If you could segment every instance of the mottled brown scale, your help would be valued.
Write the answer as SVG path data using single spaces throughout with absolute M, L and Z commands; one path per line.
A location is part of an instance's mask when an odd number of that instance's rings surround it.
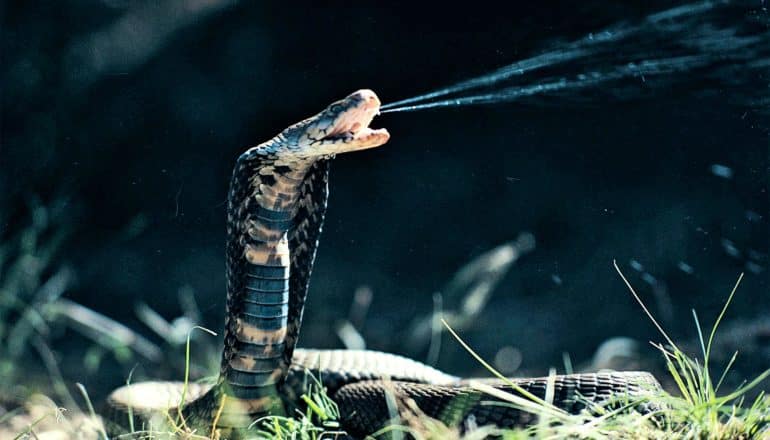
M 277 242 L 285 238 L 285 231 L 273 229 L 266 224 L 248 221 L 245 226 L 246 234 L 254 240 L 264 242 Z
M 238 318 L 235 319 L 236 325 L 236 337 L 243 342 L 252 342 L 264 344 L 276 344 L 282 342 L 285 338 L 287 331 L 287 327 L 283 327 L 275 330 L 266 330 L 250 325 L 244 323 Z M 233 352 L 231 356 L 237 356 L 238 352 Z
M 271 241 L 254 245 L 248 243 L 245 247 L 245 258 L 250 264 L 259 265 L 288 267 L 290 264 L 290 255 L 288 245 L 288 241 L 284 235 L 276 241 Z M 257 233 L 253 235 L 250 233 L 253 238 L 258 239 L 263 236 L 267 237 L 267 234 L 263 235 Z M 256 229 L 259 230 L 258 226 Z

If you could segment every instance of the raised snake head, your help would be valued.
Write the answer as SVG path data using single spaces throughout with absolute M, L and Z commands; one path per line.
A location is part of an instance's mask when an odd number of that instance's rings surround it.
M 370 129 L 369 125 L 374 117 L 379 113 L 380 101 L 373 91 L 366 89 L 362 89 L 351 94 L 345 98 L 330 105 L 324 110 L 316 115 L 291 126 L 284 130 L 276 139 L 281 153 L 306 158 L 324 156 L 331 156 L 341 153 L 366 149 L 377 147 L 387 142 L 390 136 L 386 129 Z

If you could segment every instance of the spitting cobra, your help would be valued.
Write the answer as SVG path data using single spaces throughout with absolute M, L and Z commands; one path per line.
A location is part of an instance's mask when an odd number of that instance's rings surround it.
M 305 391 L 309 372 L 321 380 L 329 396 L 339 406 L 341 427 L 351 435 L 360 436 L 373 432 L 393 418 L 393 402 L 413 402 L 423 415 L 457 423 L 472 417 L 477 425 L 494 424 L 503 427 L 530 425 L 537 417 L 508 405 L 491 405 L 486 402 L 498 400 L 477 390 L 470 382 L 400 356 L 374 351 L 296 349 L 309 282 L 327 206 L 329 166 L 336 154 L 378 147 L 386 143 L 391 135 L 385 130 L 368 127 L 381 106 L 378 97 L 371 90 L 358 90 L 314 116 L 285 129 L 275 137 L 244 152 L 237 160 L 231 181 L 227 209 L 227 294 L 224 345 L 219 376 L 214 385 L 172 382 L 143 382 L 120 387 L 107 398 L 107 417 L 109 430 L 147 429 L 152 420 L 178 420 L 196 432 L 221 438 L 239 438 L 260 416 L 288 414 L 303 404 L 300 397 Z M 510 379 L 520 390 L 503 381 L 485 382 L 499 390 L 517 395 L 530 393 L 572 414 L 593 403 L 602 403 L 620 396 L 636 398 L 660 391 L 660 384 L 648 372 L 600 372 L 543 377 Z

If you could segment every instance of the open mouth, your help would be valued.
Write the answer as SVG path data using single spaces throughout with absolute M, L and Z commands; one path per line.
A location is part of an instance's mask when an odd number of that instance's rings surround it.
M 376 139 L 380 141 L 377 145 L 371 145 L 371 147 L 380 145 L 389 139 L 389 134 L 386 129 L 375 129 L 368 127 L 375 116 L 379 114 L 380 106 L 380 102 L 376 95 L 371 90 L 361 90 L 345 99 L 354 99 L 357 105 L 343 112 L 337 119 L 332 130 L 327 135 L 322 138 L 327 141 L 347 143 L 354 142 L 358 143 Z

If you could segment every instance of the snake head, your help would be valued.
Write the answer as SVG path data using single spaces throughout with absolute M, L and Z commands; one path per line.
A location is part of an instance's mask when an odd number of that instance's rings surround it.
M 341 153 L 366 149 L 377 147 L 387 142 L 390 136 L 387 130 L 368 128 L 372 120 L 379 112 L 381 102 L 373 91 L 366 89 L 362 89 L 355 92 L 343 99 L 333 103 L 321 112 L 314 116 L 285 129 L 277 138 L 286 150 L 281 153 L 290 153 L 296 157 L 332 156 Z

